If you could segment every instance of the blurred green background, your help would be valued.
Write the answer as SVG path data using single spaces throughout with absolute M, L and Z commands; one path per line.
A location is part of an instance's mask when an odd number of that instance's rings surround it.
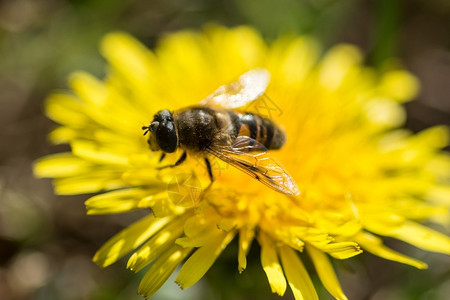
M 104 241 L 143 214 L 135 213 L 112 216 L 86 216 L 83 202 L 88 196 L 55 197 L 49 180 L 38 180 L 32 176 L 31 163 L 38 157 L 67 149 L 63 146 L 51 146 L 45 139 L 54 124 L 43 115 L 43 99 L 52 90 L 65 88 L 68 74 L 80 68 L 102 78 L 106 64 L 98 52 L 98 43 L 105 33 L 115 30 L 126 30 L 151 48 L 161 35 L 181 29 L 200 29 L 205 23 L 214 22 L 229 26 L 244 24 L 255 26 L 269 42 L 281 33 L 309 34 L 318 38 L 326 48 L 341 41 L 358 45 L 365 55 L 367 64 L 380 69 L 393 58 L 419 77 L 423 88 L 416 102 L 406 104 L 408 115 L 406 127 L 416 131 L 438 124 L 450 124 L 450 1 L 446 0 L 341 0 L 236 0 L 232 1 L 182 0 L 92 0 L 9 0 L 0 2 L 0 299 L 143 299 L 135 293 L 142 274 L 136 275 L 125 269 L 126 260 L 102 270 L 91 262 L 91 257 Z M 428 262 L 430 269 L 423 271 L 380 259 L 366 253 L 356 258 L 336 263 L 343 288 L 350 299 L 450 299 L 450 258 L 444 255 L 430 254 L 388 239 L 388 245 Z M 182 293 L 171 279 L 153 299 L 281 299 L 271 293 L 259 262 L 259 248 L 254 244 L 250 253 L 248 269 L 240 276 L 237 271 L 236 246 L 232 244 L 200 283 Z M 317 284 L 321 299 L 332 298 Z M 283 299 L 292 299 L 289 291 Z

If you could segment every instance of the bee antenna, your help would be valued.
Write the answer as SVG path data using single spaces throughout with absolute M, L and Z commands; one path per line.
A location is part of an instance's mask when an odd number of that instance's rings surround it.
M 145 131 L 143 135 L 145 136 L 149 131 L 149 128 L 151 127 L 147 126 L 142 126 L 142 130 L 146 130 Z

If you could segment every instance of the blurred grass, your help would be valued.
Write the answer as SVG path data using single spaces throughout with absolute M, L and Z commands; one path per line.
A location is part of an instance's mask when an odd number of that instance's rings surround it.
M 184 28 L 200 28 L 209 21 L 229 26 L 248 24 L 260 30 L 269 42 L 281 33 L 308 34 L 318 38 L 325 47 L 341 42 L 349 42 L 358 45 L 366 55 L 369 64 L 382 68 L 394 57 L 419 77 L 424 88 L 418 100 L 406 106 L 409 114 L 407 126 L 415 131 L 437 124 L 450 124 L 450 84 L 450 2 L 446 0 L 370 0 L 279 0 L 215 0 L 152 0 L 96 0 L 90 1 L 19 0 L 0 2 L 0 184 L 0 299 L 142 299 L 135 294 L 142 273 L 135 275 L 125 269 L 124 261 L 104 270 L 91 263 L 91 257 L 106 239 L 137 218 L 139 214 L 128 214 L 117 216 L 86 216 L 83 203 L 86 197 L 54 197 L 49 181 L 33 179 L 30 166 L 34 159 L 65 148 L 50 146 L 45 138 L 53 125 L 42 113 L 43 100 L 51 90 L 65 88 L 67 75 L 80 68 L 102 78 L 105 72 L 105 63 L 98 52 L 98 43 L 105 33 L 115 30 L 123 30 L 129 32 L 151 47 L 161 35 Z M 446 299 L 450 289 L 450 259 L 445 256 L 425 253 L 404 245 L 393 245 L 430 263 L 430 270 L 421 271 L 366 255 L 339 263 L 340 279 L 350 299 Z M 249 268 L 242 275 L 238 275 L 235 258 L 236 248 L 229 247 L 201 283 L 181 293 L 170 281 L 155 295 L 155 299 L 280 299 L 271 294 L 258 260 L 259 248 L 253 244 L 249 258 Z M 330 299 L 329 295 L 321 289 L 321 299 Z M 288 294 L 284 298 L 289 300 L 293 296 Z

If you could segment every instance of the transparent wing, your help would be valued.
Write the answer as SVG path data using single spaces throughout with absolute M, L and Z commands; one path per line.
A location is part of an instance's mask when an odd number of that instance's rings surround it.
M 269 187 L 277 191 L 287 195 L 291 195 L 295 196 L 300 194 L 299 190 L 293 179 L 279 162 L 274 159 L 263 145 L 250 137 L 242 136 L 237 138 L 235 143 L 231 146 L 225 146 L 219 145 L 211 146 L 208 150 L 209 153 L 244 172 Z
M 263 94 L 266 89 L 270 79 L 270 74 L 266 69 L 258 68 L 249 71 L 240 76 L 238 80 L 232 83 L 225 85 L 219 87 L 216 91 L 200 102 L 200 105 L 209 106 L 214 106 L 229 109 L 233 109 L 241 107 L 256 99 Z

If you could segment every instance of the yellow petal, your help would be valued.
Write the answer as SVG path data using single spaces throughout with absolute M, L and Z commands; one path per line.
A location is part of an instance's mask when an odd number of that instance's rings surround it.
M 448 126 L 434 126 L 420 132 L 416 135 L 410 138 L 416 147 L 417 150 L 423 150 L 423 148 L 427 149 L 431 147 L 431 148 L 435 148 L 439 149 L 444 147 L 449 144 L 449 138 L 450 134 Z
M 103 82 L 100 81 L 96 78 L 90 74 L 85 72 L 80 71 L 72 73 L 69 79 L 70 84 L 72 88 L 77 94 L 83 100 L 88 103 L 98 107 L 102 107 L 105 103 L 108 92 Z
M 324 245 L 315 243 L 310 243 L 314 246 L 322 251 L 327 253 L 335 258 L 340 259 L 346 259 L 352 257 L 361 253 L 362 251 L 358 245 L 359 244 L 357 244 L 353 242 L 335 242 Z
M 304 80 L 308 75 L 315 63 L 316 64 L 319 51 L 318 46 L 313 40 L 303 37 L 301 37 L 294 40 L 289 39 L 276 41 L 272 47 L 272 52 L 268 63 L 271 69 L 280 69 L 281 73 L 286 77 L 282 79 L 287 81 L 287 84 L 298 84 Z M 272 79 L 277 81 L 277 78 Z M 282 60 L 280 63 L 280 57 Z
M 361 230 L 362 226 L 359 220 L 355 219 L 344 223 L 344 224 L 329 229 L 329 234 L 335 236 L 343 236 L 347 237 L 352 236 Z
M 250 248 L 252 242 L 254 237 L 254 230 L 253 228 L 249 228 L 244 226 L 244 227 L 240 229 L 239 234 L 239 240 L 238 261 L 238 269 L 240 273 L 244 270 L 245 270 L 247 263 L 246 257 Z
M 171 221 L 164 229 L 160 231 L 151 238 L 143 245 L 139 249 L 135 251 L 129 259 L 126 267 L 134 272 L 138 272 L 157 258 L 167 251 L 167 249 L 174 246 L 174 240 L 182 234 L 183 230 L 183 224 L 187 218 L 181 217 Z
M 187 237 L 183 237 L 176 240 L 177 244 L 183 247 L 201 247 L 205 246 L 210 243 L 211 240 L 223 234 L 223 231 L 219 229 L 214 225 L 216 224 L 211 224 L 204 226 L 200 232 L 198 234 Z
M 89 193 L 95 193 L 100 191 L 116 189 L 125 187 L 124 182 L 120 178 L 120 173 L 108 171 L 95 171 L 90 174 L 86 174 L 75 176 L 65 178 L 55 179 L 54 183 L 55 187 L 55 193 L 61 195 L 69 195 Z
M 166 189 L 168 197 L 174 205 L 181 207 L 188 208 L 196 207 L 201 200 L 202 194 L 202 183 L 196 175 L 192 173 L 192 166 L 188 166 L 189 162 L 186 162 L 184 166 L 181 166 L 186 168 L 186 173 L 180 169 L 174 176 L 173 172 L 164 174 L 160 172 L 161 180 L 167 183 Z
M 34 162 L 33 170 L 35 175 L 41 177 L 48 177 L 59 178 L 64 177 L 75 176 L 81 173 L 85 173 L 91 168 L 92 164 L 80 158 L 75 156 L 71 153 L 65 152 L 67 153 L 60 153 L 51 155 L 41 158 Z
M 183 248 L 179 246 L 175 245 L 164 253 L 161 257 L 158 258 L 155 262 L 149 269 L 142 279 L 138 288 L 138 293 L 146 298 L 152 296 L 165 282 L 174 271 L 176 268 L 189 253 L 193 249 L 187 248 Z
M 375 98 L 368 102 L 365 108 L 368 119 L 373 123 L 379 126 L 384 127 L 396 127 L 402 125 L 406 119 L 406 114 L 402 106 L 398 103 L 394 102 L 390 99 L 386 98 Z
M 237 222 L 236 218 L 224 218 L 220 220 L 217 225 L 218 228 L 224 231 L 230 231 L 237 227 Z
M 442 185 L 436 185 L 429 189 L 429 190 L 426 196 L 426 198 L 435 203 L 445 205 L 449 207 L 450 207 L 450 186 Z
M 216 49 L 221 49 L 224 51 L 224 55 L 221 59 L 219 66 L 221 71 L 218 73 L 228 73 L 242 69 L 247 70 L 255 67 L 261 65 L 264 58 L 266 47 L 265 42 L 255 30 L 249 27 L 243 26 L 236 27 L 230 31 L 222 27 L 214 25 L 210 25 L 205 28 L 209 40 Z M 231 62 L 233 62 L 233 68 L 229 68 Z
M 444 152 L 436 155 L 432 158 L 430 160 L 427 164 L 426 166 L 426 170 L 431 172 L 437 176 L 437 178 L 449 178 L 450 176 L 450 156 L 448 153 Z M 447 203 L 449 203 L 450 201 L 450 197 L 447 198 Z
M 328 257 L 323 252 L 312 246 L 306 243 L 306 248 L 314 264 L 314 266 L 322 283 L 331 295 L 335 298 L 341 300 L 346 300 L 347 298 L 343 292 L 335 273 L 332 265 Z
M 205 213 L 200 214 L 196 214 L 192 217 L 187 220 L 184 226 L 184 231 L 186 236 L 189 237 L 195 236 L 197 235 L 206 228 L 210 227 L 211 224 L 215 224 L 217 221 L 217 214 L 212 210 L 208 210 L 210 211 L 205 211 Z
M 283 267 L 284 272 L 288 281 L 290 287 L 293 293 L 296 300 L 303 300 L 301 299 L 310 300 L 319 299 L 308 273 L 305 268 L 303 264 L 296 253 L 292 248 L 285 246 L 279 248 L 279 251 Z
M 102 147 L 92 142 L 84 140 L 76 140 L 71 143 L 72 151 L 75 155 L 90 161 L 101 164 L 105 164 L 127 166 L 128 164 L 128 155 L 122 154 L 115 149 L 111 149 L 106 147 Z
M 414 76 L 407 72 L 400 70 L 396 70 L 385 73 L 380 83 L 380 88 L 382 93 L 400 102 L 404 102 L 412 99 L 417 95 L 419 88 L 419 82 Z
M 79 130 L 66 127 L 58 127 L 50 132 L 48 137 L 50 141 L 54 144 L 63 144 L 68 143 L 72 140 L 78 138 L 80 138 L 81 134 Z
M 102 41 L 101 48 L 102 53 L 109 61 L 111 65 L 127 79 L 130 79 L 130 83 L 135 82 L 145 82 L 153 77 L 151 72 L 155 66 L 154 55 L 138 41 L 128 34 L 120 32 L 114 32 L 116 33 L 111 33 L 105 36 Z
M 104 214 L 119 213 L 129 211 L 138 208 L 138 204 L 140 199 L 151 193 L 151 191 L 138 188 L 132 188 L 126 189 L 118 190 L 100 194 L 92 197 L 88 199 L 85 203 L 87 211 L 87 214 Z
M 185 210 L 183 207 L 175 206 L 169 197 L 167 190 L 162 192 L 145 197 L 138 203 L 138 207 L 143 208 L 151 208 L 152 212 L 155 217 L 163 217 L 173 215 L 177 215 L 182 214 Z
M 436 216 L 443 216 L 447 215 L 448 209 L 444 205 L 436 206 L 430 205 L 430 203 L 413 197 L 404 197 L 396 199 L 397 200 L 391 204 L 392 209 L 403 215 L 405 217 L 409 219 L 416 220 L 426 220 L 432 218 Z
M 151 116 L 156 110 L 162 108 L 157 106 L 158 101 L 154 100 L 168 101 L 158 94 L 161 88 L 165 89 L 169 88 L 160 79 L 162 76 L 159 63 L 155 58 L 154 54 L 133 37 L 125 33 L 115 32 L 105 36 L 101 44 L 101 51 L 104 57 L 108 60 L 114 71 L 116 76 L 112 77 L 129 90 L 128 92 L 133 100 L 135 105 L 142 109 Z
M 384 227 L 383 226 L 384 230 L 372 230 L 371 226 L 367 226 L 367 229 L 381 235 L 393 237 L 399 239 L 422 249 L 429 251 L 438 252 L 448 254 L 450 254 L 450 238 L 443 234 L 433 230 L 429 228 L 419 224 L 411 221 L 405 221 L 401 226 L 393 227 L 395 228 Z
M 72 95 L 67 94 L 63 93 L 55 93 L 47 97 L 45 106 L 46 108 L 46 115 L 51 119 L 60 124 L 68 125 L 79 128 L 86 125 L 88 123 L 89 119 L 84 112 L 85 108 L 85 104 L 77 98 Z
M 97 130 L 103 127 L 114 131 L 117 135 L 124 134 L 129 136 L 140 133 L 140 127 L 148 121 L 148 116 L 153 112 L 147 112 L 136 103 L 131 104 L 128 97 L 125 97 L 119 93 L 110 84 L 106 84 L 100 81 L 91 75 L 83 72 L 74 72 L 70 78 L 70 83 L 73 89 L 81 99 L 80 103 L 84 104 L 82 113 L 89 119 L 93 129 Z
M 402 216 L 389 211 L 383 211 L 383 213 L 377 213 L 366 217 L 362 219 L 363 225 L 364 228 L 376 233 L 379 232 L 388 232 L 394 228 L 400 227 L 405 222 L 405 218 Z
M 192 93 L 197 94 L 196 87 L 202 86 L 199 82 L 203 77 L 204 72 L 209 71 L 208 63 L 205 58 L 202 46 L 202 37 L 190 31 L 183 31 L 176 33 L 176 36 L 170 36 L 163 39 L 160 43 L 160 48 L 157 54 L 161 65 L 170 77 L 170 81 L 175 82 L 179 82 L 183 86 L 183 76 L 190 73 L 190 82 L 192 85 Z M 177 99 L 180 101 L 179 105 L 183 105 L 182 101 L 188 103 L 194 99 L 185 100 Z M 176 100 L 177 96 L 173 93 L 172 99 Z M 208 85 L 205 81 L 203 86 Z M 177 69 L 177 73 L 173 71 Z M 175 93 L 177 91 L 169 91 Z M 188 97 L 191 95 L 187 95 L 184 97 Z M 195 101 L 198 101 L 202 98 L 200 98 Z M 195 68 L 191 67 L 195 65 Z
M 278 259 L 277 252 L 274 241 L 268 238 L 265 234 L 261 233 L 259 241 L 261 245 L 261 263 L 264 270 L 268 279 L 269 284 L 273 293 L 283 296 L 285 292 L 286 288 L 286 280 L 281 266 Z
M 148 216 L 124 229 L 106 242 L 96 253 L 93 259 L 93 261 L 103 268 L 113 263 L 134 249 L 138 247 L 160 230 L 172 219 L 168 217 L 166 218 L 157 219 L 152 216 Z
M 367 232 L 359 232 L 354 238 L 363 248 L 365 250 L 373 254 L 388 260 L 396 261 L 401 263 L 410 265 L 415 267 L 419 269 L 426 269 L 428 265 L 420 261 L 397 252 L 383 245 L 382 240 L 379 238 Z
M 202 247 L 195 251 L 183 265 L 181 268 L 176 280 L 177 284 L 179 284 L 182 289 L 186 288 L 194 284 L 204 276 L 204 275 L 209 269 L 223 250 L 234 237 L 234 232 L 227 233 L 223 232 L 218 236 L 217 236 Z
M 348 45 L 339 45 L 328 51 L 321 64 L 320 78 L 320 82 L 323 86 L 323 88 L 328 89 L 332 91 L 337 89 L 341 86 L 348 75 L 356 68 L 362 57 L 360 51 L 356 48 L 352 46 Z
M 326 234 L 320 235 L 322 234 L 316 234 L 312 228 L 311 231 L 315 233 L 310 235 L 307 232 L 308 228 L 302 226 L 300 227 L 292 226 L 288 226 L 284 228 L 278 228 L 271 223 L 272 228 L 265 228 L 265 231 L 270 232 L 275 231 L 277 239 L 282 242 L 297 250 L 302 251 L 304 246 L 303 237 L 307 236 L 313 239 L 320 239 L 324 237 L 327 238 Z

